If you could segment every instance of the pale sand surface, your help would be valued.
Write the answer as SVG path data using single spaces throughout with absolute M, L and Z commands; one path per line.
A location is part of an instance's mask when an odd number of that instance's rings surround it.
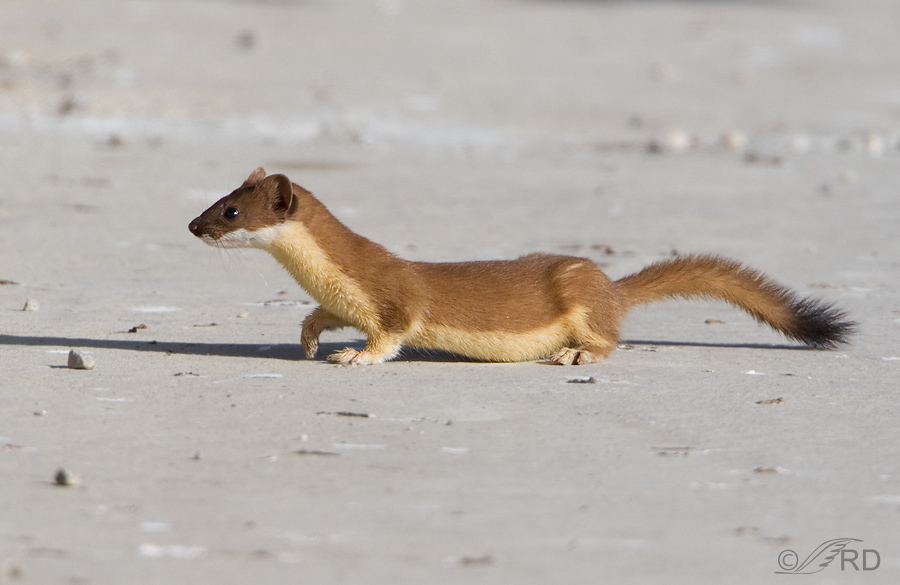
M 484 0 L 198 1 L 7 0 L 0 7 L 0 281 L 0 329 L 0 583 L 70 584 L 421 583 L 897 583 L 900 578 L 900 342 L 900 198 L 900 9 L 894 1 L 657 2 Z M 800 350 L 725 305 L 681 302 L 639 309 L 625 323 L 626 347 L 602 364 L 567 369 L 535 363 L 481 364 L 416 353 L 375 367 L 340 367 L 302 358 L 298 325 L 313 304 L 272 259 L 257 251 L 217 251 L 195 241 L 186 224 L 260 164 L 309 188 L 347 225 L 406 257 L 431 260 L 510 258 L 537 250 L 588 256 L 617 278 L 673 251 L 717 252 L 743 260 L 802 292 L 835 301 L 862 324 L 851 345 L 827 353 Z M 867 573 L 834 563 L 813 576 L 778 575 L 778 556 L 788 548 L 804 560 L 821 542 L 857 538 L 849 548 L 879 551 L 880 567 Z M 347 329 L 324 336 L 326 351 L 360 343 L 359 333 Z M 94 371 L 65 369 L 70 347 L 95 357 Z M 81 477 L 76 488 L 52 485 L 59 466 Z M 28 298 L 39 301 L 39 311 L 21 311 Z

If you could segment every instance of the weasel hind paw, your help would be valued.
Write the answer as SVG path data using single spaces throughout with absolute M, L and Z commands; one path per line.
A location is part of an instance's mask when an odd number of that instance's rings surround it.
M 328 356 L 329 361 L 339 364 L 360 365 L 370 365 L 382 362 L 385 358 L 373 354 L 364 350 L 360 351 L 352 348 L 345 348 Z
M 559 365 L 584 365 L 600 361 L 606 356 L 599 355 L 587 350 L 571 348 L 565 348 L 550 356 L 549 361 Z

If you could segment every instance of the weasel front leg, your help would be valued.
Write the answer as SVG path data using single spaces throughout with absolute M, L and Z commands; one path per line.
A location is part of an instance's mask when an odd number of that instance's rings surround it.
M 392 359 L 399 353 L 401 346 L 401 337 L 385 335 L 369 335 L 366 345 L 362 351 L 351 348 L 346 348 L 332 354 L 328 357 L 329 361 L 340 364 L 369 365 L 380 363 Z
M 305 318 L 302 324 L 301 341 L 307 358 L 313 358 L 317 353 L 320 335 L 323 331 L 341 328 L 349 326 L 348 324 L 326 310 L 320 306 Z

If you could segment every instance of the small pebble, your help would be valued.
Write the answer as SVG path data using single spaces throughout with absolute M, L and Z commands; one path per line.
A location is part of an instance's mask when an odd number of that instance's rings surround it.
M 785 473 L 785 469 L 779 466 L 775 465 L 770 465 L 768 466 L 764 466 L 756 467 L 753 471 L 756 473 L 770 473 L 781 474 Z
M 689 150 L 695 146 L 697 141 L 687 133 L 683 131 L 673 131 L 668 133 L 665 139 L 665 146 L 668 151 L 675 153 L 683 153 Z
M 23 580 L 25 576 L 25 571 L 22 566 L 13 564 L 2 563 L 4 564 L 0 564 L 0 578 L 7 576 L 14 581 Z
M 244 312 L 239 313 L 237 316 L 237 318 L 242 318 L 240 319 L 246 318 L 249 316 L 249 312 L 244 311 Z
M 95 362 L 91 356 L 81 353 L 74 349 L 71 349 L 68 355 L 68 368 L 73 369 L 90 370 L 94 368 Z
M 72 487 L 80 485 L 80 478 L 75 474 L 64 468 L 59 468 L 56 473 L 54 479 L 56 485 L 67 487 Z
M 654 154 L 658 154 L 662 153 L 664 149 L 662 144 L 658 140 L 654 139 L 647 143 L 645 148 L 648 153 Z
M 736 152 L 744 151 L 748 141 L 746 134 L 738 130 L 732 130 L 724 134 L 721 139 L 722 146 L 728 150 Z
M 45 410 L 38 410 L 33 413 L 35 417 L 36 416 L 43 416 L 47 414 L 47 411 Z
M 865 149 L 868 154 L 873 157 L 880 157 L 885 153 L 886 147 L 886 141 L 881 135 L 874 133 L 868 133 L 865 138 Z
M 762 405 L 770 405 L 781 404 L 785 402 L 784 397 L 780 397 L 776 398 L 763 400 L 757 401 L 756 400 L 755 404 Z
M 59 104 L 57 113 L 61 116 L 66 116 L 72 114 L 80 106 L 73 96 L 69 96 L 62 99 Z
M 256 36 L 253 32 L 249 31 L 243 31 L 235 38 L 235 42 L 240 49 L 247 50 L 251 50 L 256 46 L 257 42 Z
M 127 141 L 121 134 L 113 133 L 108 136 L 106 141 L 106 145 L 111 148 L 119 148 L 127 145 Z
M 38 311 L 40 307 L 39 302 L 34 299 L 27 299 L 22 311 Z

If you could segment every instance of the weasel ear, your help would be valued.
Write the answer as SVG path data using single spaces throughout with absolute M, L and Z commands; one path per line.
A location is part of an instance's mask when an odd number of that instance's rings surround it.
M 242 186 L 246 186 L 255 184 L 260 182 L 266 178 L 266 171 L 261 167 L 259 167 L 254 170 L 243 184 Z
M 289 178 L 284 175 L 280 174 L 268 177 L 266 182 L 270 182 L 271 195 L 273 202 L 273 209 L 285 219 L 289 217 L 296 211 L 299 204 L 299 199 L 293 194 L 293 186 Z

